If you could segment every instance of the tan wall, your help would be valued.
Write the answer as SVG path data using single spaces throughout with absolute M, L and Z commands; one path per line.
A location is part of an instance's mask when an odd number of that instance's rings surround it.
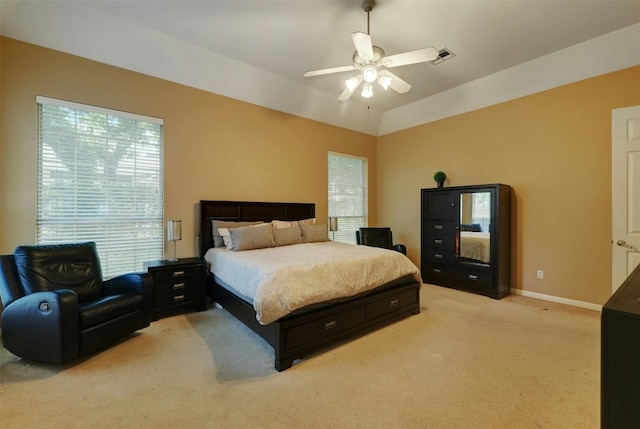
M 514 186 L 514 242 L 512 287 L 575 300 L 602 304 L 610 294 L 611 186 L 610 127 L 611 109 L 640 104 L 640 66 L 377 138 L 373 137 L 290 115 L 81 58 L 0 37 L 0 119 L 0 252 L 11 252 L 16 245 L 35 242 L 36 94 L 163 118 L 165 122 L 165 218 L 183 218 L 184 240 L 178 243 L 178 256 L 193 256 L 197 202 L 201 199 L 223 199 L 316 202 L 318 219 L 327 218 L 327 151 L 334 151 L 367 157 L 370 162 L 370 225 L 391 225 L 396 242 L 407 244 L 410 258 L 419 265 L 420 188 L 434 186 L 433 174 L 440 169 L 449 175 L 447 186 L 502 182 Z M 545 271 L 545 279 L 535 279 L 537 268 Z
M 202 199 L 303 202 L 316 202 L 316 214 L 320 222 L 327 223 L 327 153 L 333 151 L 369 158 L 371 198 L 370 205 L 371 220 L 375 223 L 376 191 L 376 141 L 374 137 L 249 104 L 203 91 L 6 38 L 1 41 L 2 87 L 1 181 L 0 252 L 11 253 L 16 245 L 34 243 L 36 207 L 36 110 L 35 97 L 39 95 L 157 117 L 164 119 L 164 142 L 165 218 L 183 219 L 183 240 L 178 243 L 178 256 L 183 257 L 195 255 L 197 203 Z
M 504 183 L 513 186 L 515 199 L 513 214 L 514 250 L 512 256 L 512 288 L 602 305 L 611 293 L 611 109 L 640 104 L 640 67 L 634 67 L 457 116 L 383 136 L 378 138 L 378 178 L 379 222 L 393 227 L 395 240 L 408 246 L 409 256 L 419 264 L 420 238 L 420 189 L 436 186 L 432 176 L 440 169 L 448 174 L 447 185 L 466 185 L 492 183 Z M 537 269 L 544 270 L 544 279 L 536 279 Z

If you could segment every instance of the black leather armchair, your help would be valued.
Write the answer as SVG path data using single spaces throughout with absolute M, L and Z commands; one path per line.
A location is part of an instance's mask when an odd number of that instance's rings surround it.
M 0 255 L 0 296 L 4 307 L 1 318 L 3 346 L 17 356 L 41 362 L 62 363 L 93 353 L 110 345 L 135 331 L 150 326 L 153 301 L 153 278 L 147 273 L 126 274 L 106 281 L 102 281 L 102 274 L 95 243 L 30 246 L 16 247 L 14 255 Z
M 407 251 L 405 245 L 401 244 L 393 244 L 392 233 L 390 227 L 364 227 L 356 231 L 356 239 L 358 244 L 389 249 L 395 250 L 405 255 Z

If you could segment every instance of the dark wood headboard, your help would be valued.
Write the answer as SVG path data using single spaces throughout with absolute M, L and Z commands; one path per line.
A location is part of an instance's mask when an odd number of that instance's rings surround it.
M 288 203 L 266 202 L 231 201 L 220 201 L 200 200 L 200 227 L 199 231 L 200 249 L 200 257 L 204 257 L 204 255 L 209 248 L 213 247 L 212 224 L 211 220 L 244 221 L 264 221 L 269 222 L 275 220 L 291 221 L 311 218 L 315 217 L 315 203 Z

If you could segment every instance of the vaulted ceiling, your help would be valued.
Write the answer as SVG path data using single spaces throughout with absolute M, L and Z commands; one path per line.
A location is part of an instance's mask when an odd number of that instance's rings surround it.
M 350 34 L 357 31 L 367 32 L 367 15 L 362 8 L 362 1 L 276 0 L 151 1 L 54 1 L 0 0 L 0 34 L 233 97 L 246 101 L 374 135 L 384 134 L 414 125 L 640 63 L 640 1 L 592 0 L 466 0 L 422 1 L 378 0 L 370 14 L 370 33 L 373 43 L 390 55 L 430 46 L 451 51 L 455 56 L 436 65 L 430 62 L 393 68 L 394 73 L 412 85 L 410 92 L 400 94 L 375 86 L 373 98 L 365 99 L 356 93 L 348 102 L 337 101 L 352 71 L 310 78 L 302 77 L 306 71 L 352 64 L 354 46 Z

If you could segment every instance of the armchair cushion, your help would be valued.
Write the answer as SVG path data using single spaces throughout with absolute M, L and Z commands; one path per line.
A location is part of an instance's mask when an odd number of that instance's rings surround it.
M 20 280 L 27 294 L 36 292 L 60 289 L 70 289 L 76 293 L 80 302 L 96 299 L 102 296 L 102 275 L 95 243 L 84 243 L 78 244 L 26 246 L 18 246 L 14 252 L 15 261 Z
M 80 329 L 84 330 L 121 316 L 141 309 L 143 302 L 143 296 L 139 294 L 128 294 L 124 295 L 115 295 L 109 296 L 85 303 L 80 305 Z

